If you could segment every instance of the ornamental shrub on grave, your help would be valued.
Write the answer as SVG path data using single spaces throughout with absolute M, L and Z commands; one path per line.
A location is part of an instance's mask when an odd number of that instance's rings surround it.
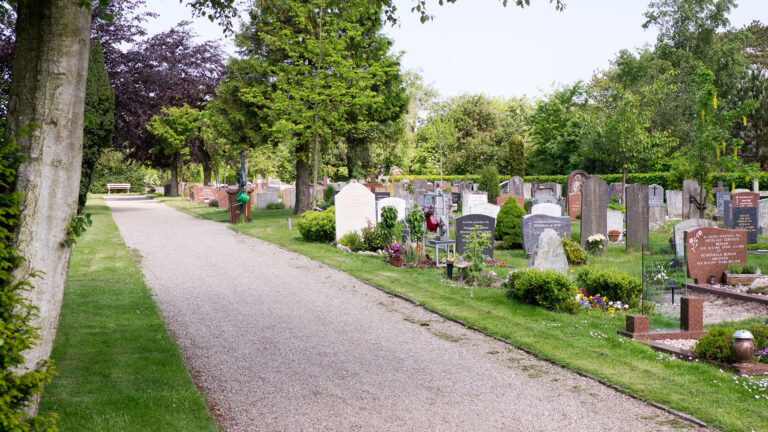
M 499 174 L 497 169 L 493 166 L 490 166 L 483 169 L 480 176 L 478 190 L 487 192 L 487 198 L 489 203 L 495 204 L 498 197 L 501 191 L 499 185 Z
M 409 229 L 410 237 L 413 242 L 421 242 L 425 234 L 424 224 L 426 219 L 425 220 L 424 212 L 416 206 L 414 206 L 413 210 L 407 215 L 406 220 Z
M 640 296 L 642 292 L 642 283 L 640 279 L 622 271 L 614 269 L 606 269 L 600 270 L 587 267 L 579 271 L 576 278 L 576 285 L 591 296 L 599 294 L 603 297 L 613 301 L 617 300 L 636 308 Z
M 561 273 L 550 270 L 543 271 L 532 268 L 511 273 L 503 286 L 511 297 L 529 304 L 538 305 L 550 310 L 573 313 L 577 313 L 579 309 L 574 296 L 574 288 L 569 278 Z
M 45 383 L 49 382 L 53 374 L 53 369 L 49 361 L 43 361 L 29 372 L 19 372 L 18 368 L 24 364 L 23 352 L 35 344 L 39 337 L 37 329 L 31 325 L 31 318 L 38 310 L 25 298 L 25 292 L 33 287 L 27 277 L 14 278 L 12 274 L 22 263 L 23 258 L 16 249 L 12 249 L 13 232 L 18 220 L 19 204 L 23 195 L 14 192 L 13 186 L 16 178 L 16 171 L 23 158 L 18 152 L 18 148 L 13 141 L 4 139 L 4 121 L 0 126 L 0 363 L 1 367 L 0 392 L 3 396 L 0 400 L 0 430 L 19 431 L 55 431 L 55 415 L 28 417 L 26 409 L 34 395 L 41 393 Z
M 497 216 L 497 222 L 495 230 L 495 239 L 502 241 L 504 248 L 517 249 L 522 248 L 522 222 L 521 218 L 527 213 L 522 209 L 514 198 L 509 198 L 503 205 Z
M 385 250 L 390 245 L 391 239 L 388 239 L 379 227 L 369 224 L 368 226 L 362 229 L 362 246 L 365 251 L 376 252 L 380 250 Z
M 569 265 L 583 265 L 587 263 L 588 257 L 587 252 L 580 246 L 578 242 L 572 241 L 567 239 L 564 234 L 562 241 L 562 245 Z
M 381 216 L 381 220 L 378 225 L 378 229 L 379 229 L 383 237 L 386 238 L 389 244 L 392 240 L 395 233 L 397 222 L 397 211 L 395 207 L 391 206 L 386 206 L 382 209 Z
M 731 351 L 732 335 L 738 329 L 729 327 L 717 327 L 709 330 L 708 334 L 701 337 L 698 341 L 695 347 L 695 352 L 698 357 L 724 363 L 732 363 L 734 359 Z M 746 329 L 752 333 L 754 337 L 753 343 L 756 353 L 768 349 L 768 326 L 761 323 L 749 325 Z M 760 361 L 765 362 L 761 357 Z
M 324 241 L 329 242 L 335 240 L 335 207 L 330 207 L 323 212 L 310 211 L 304 212 L 297 222 L 297 226 L 303 238 L 310 241 Z
M 338 243 L 344 246 L 349 247 L 352 252 L 357 252 L 363 250 L 363 243 L 359 235 L 355 232 L 349 232 L 341 237 Z

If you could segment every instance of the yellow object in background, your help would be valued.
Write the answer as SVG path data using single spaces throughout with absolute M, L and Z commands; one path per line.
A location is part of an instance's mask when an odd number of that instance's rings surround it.
M 726 145 L 725 141 L 722 141 L 723 151 L 724 154 L 726 149 Z
M 735 182 L 732 182 L 732 192 L 736 191 L 735 190 Z
M 713 105 L 714 109 L 717 109 L 717 98 L 716 93 L 713 98 Z
M 705 116 L 705 111 L 703 108 L 701 111 L 702 122 L 704 120 Z
M 737 150 L 738 149 L 734 148 L 734 157 L 738 157 Z
M 746 128 L 747 124 L 747 120 L 746 116 L 743 116 L 743 124 Z
M 716 153 L 717 159 L 719 162 L 720 158 L 720 149 L 718 148 L 716 148 Z

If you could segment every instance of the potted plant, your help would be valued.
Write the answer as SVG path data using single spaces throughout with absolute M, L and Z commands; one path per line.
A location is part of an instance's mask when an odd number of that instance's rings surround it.
M 447 277 L 448 279 L 452 279 L 454 266 L 454 263 L 456 259 L 456 255 L 450 252 L 449 251 L 445 260 L 446 262 Z
M 608 236 L 609 240 L 613 243 L 617 242 L 619 238 L 621 233 L 617 230 L 612 230 L 608 232 Z
M 388 260 L 391 265 L 397 267 L 402 267 L 403 263 L 403 257 L 405 254 L 405 249 L 402 245 L 398 244 L 392 244 L 386 247 L 386 252 L 388 256 Z
M 601 234 L 595 234 L 587 238 L 586 248 L 588 252 L 592 255 L 599 255 L 605 250 L 606 237 Z

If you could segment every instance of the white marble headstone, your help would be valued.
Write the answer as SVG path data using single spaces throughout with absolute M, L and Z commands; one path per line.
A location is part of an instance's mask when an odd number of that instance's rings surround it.
M 467 192 L 462 192 L 462 215 L 473 214 L 472 208 L 477 205 L 488 204 L 487 196 L 487 192 Z
M 375 224 L 376 220 L 376 214 L 375 195 L 363 185 L 358 183 L 351 183 L 335 196 L 335 207 L 336 239 L 338 240 L 344 235 L 350 232 L 354 232 L 361 233 L 361 230 L 369 224 Z
M 537 204 L 531 207 L 531 214 L 533 215 L 538 214 L 542 214 L 550 216 L 562 216 L 562 208 L 560 205 L 551 203 L 540 203 L 542 204 Z
M 493 204 L 487 203 L 477 204 L 472 207 L 471 214 L 481 214 L 493 217 L 495 220 L 501 208 L 501 207 Z

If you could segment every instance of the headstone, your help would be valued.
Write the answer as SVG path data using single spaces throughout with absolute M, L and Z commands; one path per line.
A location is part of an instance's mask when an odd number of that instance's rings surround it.
M 673 240 L 676 246 L 676 252 L 678 256 L 683 256 L 685 252 L 684 233 L 687 230 L 702 227 L 716 227 L 717 225 L 713 220 L 694 218 L 685 220 L 675 225 L 673 229 Z
M 757 243 L 758 227 L 759 229 L 758 218 L 758 211 L 759 193 L 753 192 L 741 192 L 732 195 L 732 227 L 735 229 L 742 229 L 747 231 L 747 240 L 748 244 L 753 244 Z
M 533 261 L 533 268 L 545 271 L 550 270 L 555 271 L 567 276 L 569 272 L 567 259 L 561 242 L 562 238 L 552 229 L 547 229 L 539 237 L 537 248 Z
M 624 237 L 624 215 L 621 211 L 613 210 L 606 210 L 606 228 L 607 232 L 615 231 L 619 232 L 618 242 L 622 241 Z
M 423 197 L 428 191 L 428 181 L 421 179 L 415 179 L 413 184 L 414 188 L 414 197 L 417 203 L 423 203 Z
M 472 206 L 471 210 L 471 214 L 481 214 L 486 215 L 492 217 L 496 219 L 501 208 L 499 206 L 488 203 L 483 203 Z
M 653 185 L 648 186 L 648 205 L 650 206 L 659 205 L 663 205 L 664 201 L 664 190 L 662 186 L 655 184 L 651 184 Z
M 524 196 L 524 182 L 522 177 L 516 176 L 512 176 L 509 181 L 509 186 L 508 193 L 519 196 Z
M 467 215 L 472 213 L 472 207 L 477 205 L 484 204 L 488 204 L 487 197 L 487 192 L 463 192 L 462 195 L 462 215 Z
M 555 204 L 559 204 L 558 200 L 554 196 L 547 194 L 541 194 L 531 199 L 530 204 L 531 202 L 531 208 L 536 205 L 541 204 L 548 203 Z
M 608 201 L 613 200 L 611 199 L 617 198 L 618 200 L 622 200 L 623 190 L 623 183 L 618 182 L 620 183 L 611 183 L 609 189 Z
M 272 187 L 276 187 L 279 188 L 281 184 L 281 181 L 278 179 L 269 178 L 267 182 L 268 186 Z
M 377 203 L 377 222 L 381 221 L 381 215 L 383 208 L 389 206 L 394 207 L 397 211 L 398 216 L 397 220 L 401 221 L 405 221 L 406 211 L 406 201 L 400 198 L 394 197 L 389 197 L 381 199 Z
M 531 207 L 531 214 L 533 215 L 538 214 L 542 214 L 550 216 L 562 216 L 562 209 L 559 204 L 545 203 L 533 205 Z
M 256 198 L 257 208 L 260 210 L 265 210 L 268 204 L 277 203 L 279 202 L 279 191 L 263 191 L 265 192 L 260 192 L 256 194 Z
M 733 190 L 732 193 L 736 193 L 751 192 L 749 189 L 739 188 L 737 188 Z
M 582 187 L 581 235 L 580 244 L 584 246 L 589 236 L 596 234 L 601 234 L 607 237 L 607 202 L 606 202 L 608 187 L 605 181 L 596 176 L 590 176 L 584 183 Z
M 724 227 L 729 228 L 733 228 L 733 221 L 732 202 L 729 198 L 728 200 L 723 201 L 723 215 Z
M 570 217 L 570 220 L 575 221 L 581 213 L 582 207 L 582 194 L 579 190 L 579 192 L 571 193 L 568 197 L 567 203 L 568 207 L 568 213 Z
M 700 216 L 695 204 L 690 203 L 690 197 L 693 196 L 697 202 L 700 198 L 700 188 L 697 180 L 688 179 L 683 181 L 682 210 L 682 218 L 695 218 Z
M 726 191 L 716 191 L 715 194 L 715 198 L 717 215 L 722 218 L 724 217 L 724 201 L 731 201 L 731 196 L 730 192 Z
M 759 180 L 753 180 L 752 185 L 752 191 L 756 193 L 759 193 Z
M 489 233 L 491 237 L 491 245 L 484 250 L 483 254 L 492 258 L 493 256 L 493 248 L 496 219 L 487 215 L 479 214 L 470 214 L 456 218 L 456 227 L 455 229 L 457 254 L 463 255 L 467 240 L 473 228 L 477 225 L 482 227 L 481 232 Z
M 666 190 L 667 213 L 669 217 L 678 218 L 682 217 L 683 211 L 682 202 L 683 192 L 676 190 Z
M 628 250 L 642 251 L 642 245 L 647 245 L 649 242 L 649 189 L 646 185 L 640 184 L 634 184 L 626 186 L 626 246 Z
M 335 198 L 335 210 L 336 240 L 338 240 L 344 235 L 350 232 L 354 232 L 361 233 L 362 228 L 365 228 L 369 224 L 375 224 L 376 216 L 375 195 L 363 185 L 358 183 L 347 185 Z
M 286 188 L 281 191 L 281 198 L 284 205 L 286 209 L 293 209 L 295 202 L 295 188 Z
M 523 195 L 526 200 L 530 200 L 533 196 L 532 191 L 532 184 L 527 182 L 523 184 Z
M 550 229 L 555 231 L 561 240 L 564 235 L 569 240 L 571 233 L 571 226 L 569 218 L 565 216 L 550 216 L 542 214 L 526 215 L 522 216 L 521 228 L 524 251 L 527 253 L 533 253 L 538 243 L 540 235 L 546 230 Z
M 457 192 L 452 192 L 451 194 L 452 200 L 452 204 L 454 205 L 458 205 L 461 200 L 461 193 Z
M 551 190 L 556 198 L 561 198 L 562 196 L 562 186 L 560 183 L 552 182 L 547 182 L 540 185 L 540 189 L 549 190 Z
M 768 199 L 761 199 L 758 204 L 758 222 L 761 229 L 765 229 L 768 225 Z
M 509 199 L 514 199 L 521 208 L 524 208 L 525 202 L 524 196 L 509 194 L 501 194 L 497 199 L 497 205 L 501 206 Z
M 663 205 L 656 205 L 652 206 L 649 206 L 649 229 L 653 231 L 657 231 L 661 230 L 664 226 L 666 222 L 666 211 Z
M 509 182 L 510 181 L 506 180 L 499 184 L 499 186 L 501 194 L 508 194 L 509 192 Z
M 566 196 L 569 196 L 574 193 L 580 193 L 582 189 L 583 184 L 589 176 L 587 172 L 580 170 L 572 171 L 568 176 L 566 184 Z
M 696 283 L 708 283 L 712 276 L 716 282 L 720 282 L 730 263 L 738 263 L 744 266 L 747 256 L 747 233 L 742 230 L 734 230 L 712 227 L 702 227 L 685 230 L 684 234 L 688 277 L 693 278 Z

